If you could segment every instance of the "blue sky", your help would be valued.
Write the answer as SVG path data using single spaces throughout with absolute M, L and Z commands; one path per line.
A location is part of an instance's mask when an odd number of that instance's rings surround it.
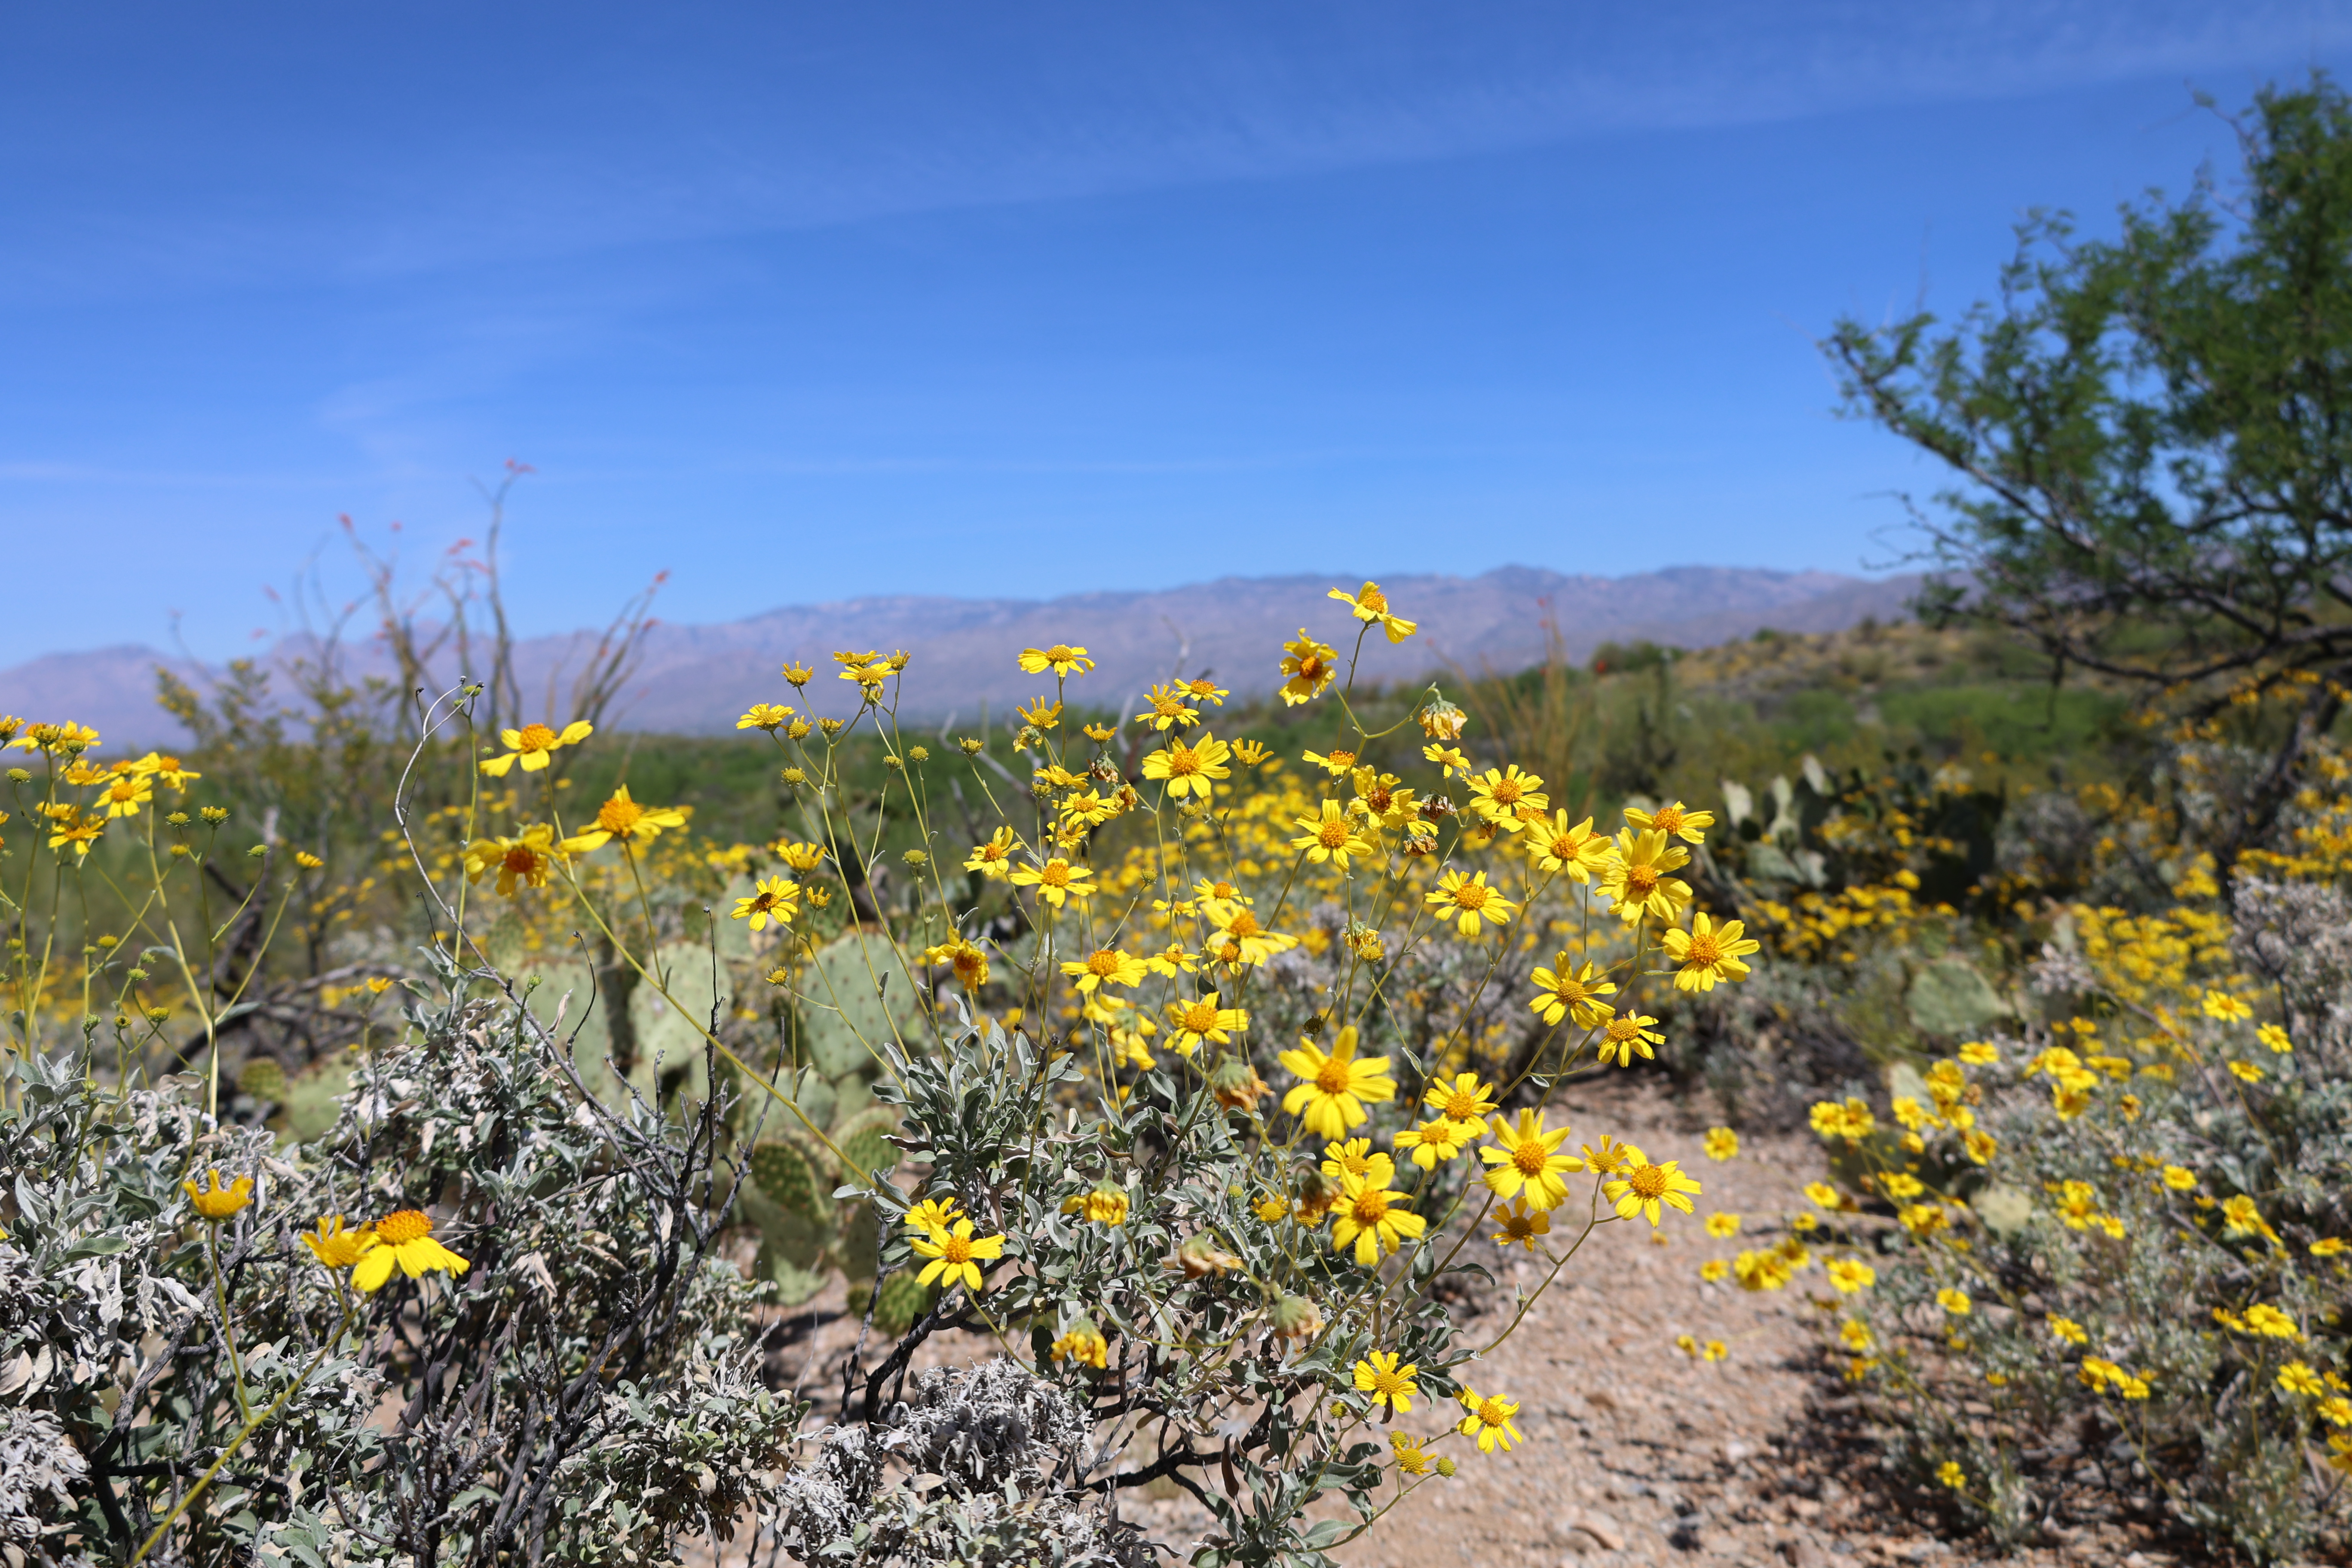
M 217 657 L 278 622 L 265 593 L 316 556 L 334 594 L 349 591 L 336 514 L 429 550 L 479 526 L 472 479 L 530 461 L 509 522 L 513 602 L 526 631 L 593 622 L 657 568 L 669 619 L 718 620 L 782 604 L 898 591 L 1040 595 L 1276 571 L 1476 571 L 1510 561 L 1616 574 L 1686 562 L 1853 570 L 1890 556 L 1891 490 L 1937 480 L 1882 436 L 1832 417 L 1833 388 L 1811 344 L 1839 313 L 1958 307 L 1988 291 L 2025 206 L 2072 206 L 2101 227 L 2117 202 L 2232 157 L 2229 129 L 2190 106 L 2192 87 L 2238 106 L 2263 80 L 2335 64 L 2352 37 L 2352 4 L 1690 4 L 1610 6 L 1339 0 L 1113 5 L 168 5 L 134 3 L 0 12 L 0 528 L 9 568 L 0 658 L 166 636 L 175 610 L 197 651 Z

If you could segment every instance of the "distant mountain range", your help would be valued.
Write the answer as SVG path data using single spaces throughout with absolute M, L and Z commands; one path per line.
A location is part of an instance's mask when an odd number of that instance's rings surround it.
M 688 733 L 726 730 L 751 702 L 791 700 L 778 669 L 795 658 L 819 668 L 824 704 L 839 709 L 829 656 L 835 649 L 908 650 L 902 714 L 976 722 L 983 702 L 996 715 L 1051 687 L 1014 664 L 1021 648 L 1060 642 L 1087 647 L 1097 668 L 1072 689 L 1081 702 L 1134 710 L 1143 688 L 1173 673 L 1210 674 L 1242 696 L 1263 694 L 1278 682 L 1279 644 L 1304 627 L 1344 650 L 1354 626 L 1346 607 L 1325 597 L 1332 585 L 1356 590 L 1361 577 L 1235 577 L 1156 592 L 1089 594 L 1041 601 L 890 595 L 780 608 L 740 620 L 707 626 L 656 626 L 618 719 L 625 727 Z M 1394 681 L 1447 668 L 1513 670 L 1542 660 L 1550 624 L 1571 658 L 1584 660 L 1603 642 L 1642 639 L 1691 648 L 1738 638 L 1764 627 L 1814 633 L 1905 616 L 1916 577 L 1867 580 L 1827 573 L 1687 566 L 1612 579 L 1510 565 L 1475 576 L 1401 575 L 1380 579 L 1397 613 L 1420 622 L 1421 635 L 1392 647 L 1377 632 L 1365 643 L 1365 675 Z M 201 687 L 211 672 L 186 660 L 133 644 L 41 658 L 0 672 L 0 712 L 93 724 L 116 746 L 168 744 L 185 737 L 153 701 L 155 668 L 162 665 Z M 516 648 L 520 688 L 527 695 L 562 688 L 564 669 L 594 645 L 592 632 L 529 639 Z

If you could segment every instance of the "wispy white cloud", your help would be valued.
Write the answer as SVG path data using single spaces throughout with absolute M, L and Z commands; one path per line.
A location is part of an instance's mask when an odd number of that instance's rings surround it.
M 2171 74 L 2237 90 L 2231 75 L 2352 43 L 2347 0 L 2245 0 L 2225 6 L 2169 0 L 1994 0 L 1908 7 L 1832 0 L 1760 5 L 1731 0 L 1624 9 L 1503 0 L 1469 8 L 1408 0 L 1230 1 L 1182 6 L 711 8 L 503 11 L 458 49 L 426 18 L 289 10 L 260 39 L 205 19 L 131 45 L 110 88 L 33 79 L 38 50 L 20 51 L 0 129 L 15 119 L 16 226 L 43 239 L 0 260 L 0 289 L 16 295 L 369 278 L 604 247 L 831 225 L 927 210 L 1076 197 L 1206 181 L 1271 178 L 1642 130 L 1766 122 L 1902 102 L 1984 99 Z M 59 48 L 88 41 L 52 20 Z

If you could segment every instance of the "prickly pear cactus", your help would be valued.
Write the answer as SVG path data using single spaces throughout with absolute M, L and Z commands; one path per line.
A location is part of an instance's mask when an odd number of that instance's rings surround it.
M 786 1020 L 787 1087 L 809 1122 L 826 1131 L 831 1151 L 792 1119 L 751 1095 L 740 1102 L 739 1115 L 760 1118 L 749 1157 L 743 1215 L 762 1232 L 761 1268 L 788 1303 L 806 1299 L 837 1268 L 855 1283 L 875 1275 L 877 1245 L 871 1205 L 833 1199 L 835 1186 L 868 1180 L 872 1171 L 895 1169 L 898 1152 L 884 1141 L 896 1125 L 896 1111 L 875 1101 L 871 1089 L 882 1072 L 878 1052 L 884 1043 L 912 1039 L 922 1026 L 920 1008 L 897 949 L 882 935 L 855 931 L 835 940 L 803 961 L 793 1015 Z

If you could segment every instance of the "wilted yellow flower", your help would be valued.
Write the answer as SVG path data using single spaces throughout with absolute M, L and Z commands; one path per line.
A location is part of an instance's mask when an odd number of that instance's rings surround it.
M 1284 645 L 1286 655 L 1279 668 L 1286 679 L 1279 692 L 1286 705 L 1296 706 L 1319 697 L 1337 675 L 1336 649 L 1313 637 L 1302 627 L 1297 639 Z
M 548 886 L 558 854 L 552 826 L 533 824 L 514 838 L 492 837 L 476 840 L 466 847 L 464 862 L 469 880 L 478 882 L 495 870 L 497 892 L 503 897 L 512 896 L 518 884 L 537 889 Z
M 1414 634 L 1418 624 L 1391 614 L 1385 595 L 1376 584 L 1367 582 L 1357 595 L 1350 595 L 1336 586 L 1328 591 L 1328 597 L 1347 604 L 1359 621 L 1380 624 L 1391 644 L 1402 643 Z
M 316 1223 L 315 1231 L 298 1233 L 319 1262 L 330 1270 L 352 1268 L 370 1249 L 378 1245 L 378 1238 L 372 1228 L 364 1226 L 347 1229 L 341 1215 L 322 1216 Z
M 226 1188 L 222 1185 L 218 1171 L 215 1169 L 208 1173 L 208 1185 L 200 1186 L 195 1180 L 184 1181 L 183 1187 L 192 1205 L 202 1217 L 213 1224 L 222 1223 L 248 1205 L 252 1200 L 253 1180 L 248 1176 L 239 1175 Z
M 1050 1352 L 1053 1360 L 1057 1363 L 1069 1360 L 1098 1369 L 1107 1369 L 1108 1344 L 1092 1319 L 1081 1318 L 1051 1343 Z

